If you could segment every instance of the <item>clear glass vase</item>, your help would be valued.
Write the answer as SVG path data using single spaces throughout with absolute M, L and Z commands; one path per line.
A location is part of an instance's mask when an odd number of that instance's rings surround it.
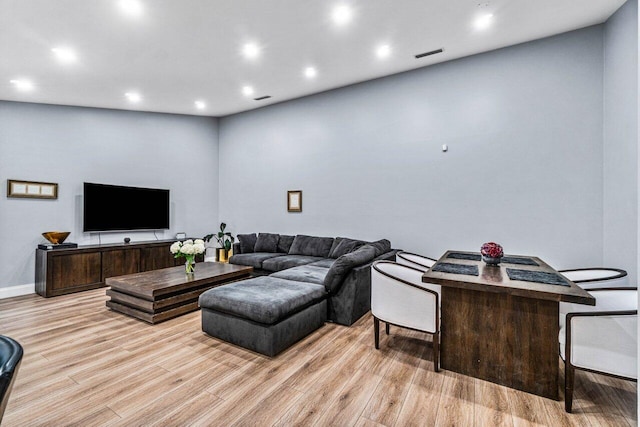
M 186 258 L 185 267 L 186 274 L 193 274 L 195 269 L 195 262 L 194 258 Z

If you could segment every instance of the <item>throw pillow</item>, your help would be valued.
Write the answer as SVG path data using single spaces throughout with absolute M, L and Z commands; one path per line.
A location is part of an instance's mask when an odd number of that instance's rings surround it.
M 372 246 L 376 249 L 376 257 L 385 253 L 391 250 L 391 245 L 389 240 L 385 239 L 381 239 L 381 240 L 374 242 L 368 244 Z
M 255 246 L 255 252 L 262 252 L 275 253 L 278 251 L 278 247 L 279 235 L 270 233 L 259 233 L 257 239 Z
M 330 293 L 334 293 L 338 291 L 345 278 L 353 268 L 363 265 L 373 260 L 376 256 L 376 249 L 372 246 L 367 244 L 351 252 L 341 256 L 334 262 L 325 277 L 324 282 L 325 289 Z
M 288 253 L 292 244 L 294 240 L 295 236 L 284 235 L 280 235 L 280 237 L 278 243 L 278 252 L 284 253 Z
M 289 251 L 289 255 L 303 255 L 321 257 L 327 258 L 334 240 L 332 237 L 320 237 L 301 235 L 296 235 Z
M 341 237 L 337 237 L 334 242 L 331 249 L 329 254 L 329 258 L 337 259 L 341 256 L 353 251 L 358 248 L 364 245 L 365 242 L 357 240 L 346 238 Z
M 255 246 L 257 238 L 256 232 L 251 234 L 238 234 L 237 236 L 240 246 L 241 253 L 253 253 L 255 249 Z

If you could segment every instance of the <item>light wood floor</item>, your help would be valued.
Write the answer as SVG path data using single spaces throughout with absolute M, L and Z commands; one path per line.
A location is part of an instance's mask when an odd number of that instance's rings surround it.
M 636 426 L 637 389 L 635 383 L 582 372 L 576 373 L 575 414 L 565 414 L 562 401 L 557 402 L 446 371 L 433 373 L 431 348 L 424 346 L 426 335 L 393 327 L 389 337 L 382 336 L 380 351 L 373 349 L 372 320 L 369 314 L 352 327 L 328 324 L 285 352 L 271 359 L 205 336 L 200 330 L 200 313 L 196 312 L 153 326 L 110 311 L 104 305 L 105 289 L 46 299 L 36 295 L 0 300 L 0 333 L 16 338 L 25 347 L 25 354 L 2 426 L 184 425 L 257 426 L 325 425 L 346 426 L 523 426 L 528 425 L 569 426 Z

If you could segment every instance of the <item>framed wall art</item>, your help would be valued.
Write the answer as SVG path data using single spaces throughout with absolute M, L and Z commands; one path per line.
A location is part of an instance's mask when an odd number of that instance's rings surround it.
M 293 190 L 287 192 L 287 206 L 288 212 L 302 212 L 302 190 Z
M 29 198 L 52 199 L 58 199 L 58 183 L 35 182 L 31 181 L 13 180 L 9 179 L 7 182 L 7 198 Z

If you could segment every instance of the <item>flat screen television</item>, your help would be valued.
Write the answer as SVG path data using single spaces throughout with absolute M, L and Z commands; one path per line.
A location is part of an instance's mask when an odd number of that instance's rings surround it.
M 138 230 L 152 230 L 169 229 L 169 190 L 121 186 L 91 183 L 84 182 L 83 231 L 88 232 Z

